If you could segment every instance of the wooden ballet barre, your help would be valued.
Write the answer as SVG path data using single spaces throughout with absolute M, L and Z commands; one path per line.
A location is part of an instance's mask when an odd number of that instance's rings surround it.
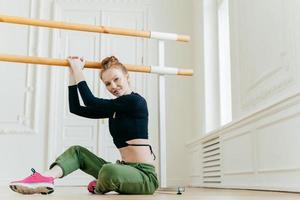
M 64 29 L 72 30 L 89 32 L 93 32 L 109 34 L 129 36 L 138 37 L 158 39 L 165 40 L 172 40 L 184 42 L 188 42 L 190 40 L 190 36 L 186 35 L 181 35 L 173 33 L 167 33 L 151 31 L 145 31 L 130 29 L 121 28 L 117 28 L 102 26 L 86 25 L 84 24 L 70 23 L 55 21 L 46 20 L 42 20 L 27 18 L 15 16 L 0 15 L 0 22 L 17 24 L 26 25 L 38 26 L 51 28 Z
M 27 56 L 12 55 L 4 54 L 0 54 L 0 61 L 11 62 L 24 63 L 33 64 L 44 65 L 65 66 L 63 67 L 69 66 L 67 59 L 58 59 L 41 57 Z M 192 76 L 193 74 L 193 70 L 189 69 L 184 69 L 169 67 L 150 66 L 138 65 L 128 64 L 124 64 L 128 71 L 136 72 L 151 73 L 169 75 L 173 75 Z M 90 61 L 86 61 L 85 68 L 88 68 L 101 69 L 101 64 L 100 62 Z

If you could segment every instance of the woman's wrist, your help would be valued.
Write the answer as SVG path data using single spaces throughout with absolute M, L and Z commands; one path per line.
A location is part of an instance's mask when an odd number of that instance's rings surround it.
M 76 81 L 73 75 L 70 74 L 69 79 L 69 86 L 72 86 L 76 85 Z
M 86 80 L 85 79 L 84 75 L 82 71 L 77 71 L 79 72 L 74 72 L 74 77 L 77 85 L 79 82 Z

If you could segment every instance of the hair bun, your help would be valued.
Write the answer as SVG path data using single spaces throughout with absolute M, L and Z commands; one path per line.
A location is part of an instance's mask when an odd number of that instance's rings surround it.
M 119 60 L 114 56 L 109 56 L 111 57 L 107 57 L 101 61 L 101 66 L 104 68 L 102 69 L 107 69 L 114 65 L 119 64 L 120 64 Z

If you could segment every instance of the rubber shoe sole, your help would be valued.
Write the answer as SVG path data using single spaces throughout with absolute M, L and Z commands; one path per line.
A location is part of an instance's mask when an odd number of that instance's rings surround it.
M 46 195 L 50 194 L 54 192 L 54 189 L 50 187 L 45 187 L 43 186 L 34 188 L 28 187 L 21 185 L 11 185 L 9 186 L 12 191 L 23 194 L 39 194 Z

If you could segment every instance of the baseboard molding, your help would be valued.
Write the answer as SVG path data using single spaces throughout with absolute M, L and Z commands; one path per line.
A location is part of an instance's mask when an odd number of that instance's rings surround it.
M 289 187 L 272 187 L 252 186 L 202 186 L 204 185 L 195 186 L 191 185 L 188 187 L 193 188 L 205 188 L 222 189 L 240 190 L 248 190 L 265 191 L 282 192 L 288 192 L 299 193 L 300 191 L 300 187 L 295 188 Z

